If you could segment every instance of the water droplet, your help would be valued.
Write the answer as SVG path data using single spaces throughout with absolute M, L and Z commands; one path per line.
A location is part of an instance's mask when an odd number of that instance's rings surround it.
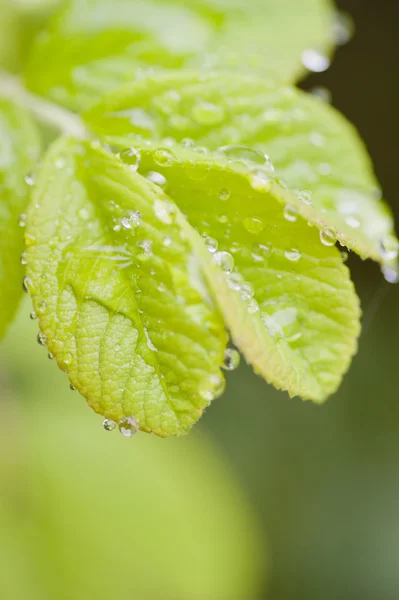
M 174 155 L 171 151 L 165 148 L 159 148 L 154 152 L 153 157 L 154 161 L 160 166 L 165 167 L 167 167 L 172 165 L 175 159 Z
M 28 173 L 25 178 L 27 185 L 32 186 L 35 184 L 35 179 L 33 174 L 32 173 Z
M 30 319 L 32 320 L 36 320 L 37 318 L 37 313 L 35 311 L 31 311 L 30 315 Z
M 252 248 L 252 255 L 253 259 L 257 262 L 263 262 L 271 253 L 271 246 L 264 244 L 257 244 L 259 245 L 254 245 Z
M 252 286 L 247 282 L 245 282 L 241 287 L 241 297 L 244 301 L 248 301 L 252 299 L 254 295 L 254 290 Z
M 120 152 L 119 157 L 133 172 L 137 171 L 140 165 L 141 159 L 141 155 L 140 151 L 134 148 L 128 148 Z
M 68 365 L 72 363 L 73 359 L 73 357 L 71 353 L 69 352 L 65 352 L 63 355 L 62 359 L 64 364 Z
M 61 159 L 57 159 L 54 164 L 56 169 L 60 169 L 64 168 L 65 164 L 65 163 L 64 159 L 60 158 Z
M 340 252 L 342 260 L 344 263 L 348 261 L 349 256 L 348 252 L 344 250 L 341 250 Z
M 166 185 L 167 181 L 165 177 L 162 174 L 155 171 L 149 171 L 146 176 L 147 179 L 157 185 L 161 187 L 163 187 Z
M 220 200 L 225 201 L 229 199 L 231 194 L 230 195 L 230 191 L 228 189 L 224 188 L 225 189 L 220 190 L 219 195 Z
M 130 211 L 129 214 L 123 217 L 122 218 L 120 222 L 122 228 L 126 230 L 130 230 L 136 227 L 140 224 L 141 218 L 141 213 L 138 211 Z
M 249 217 L 245 219 L 244 218 L 243 224 L 246 230 L 251 233 L 256 235 L 261 233 L 265 228 L 265 224 L 260 218 L 254 217 Z
M 336 235 L 331 229 L 320 230 L 320 239 L 323 245 L 328 246 L 334 246 L 337 240 Z
M 234 260 L 232 256 L 232 255 L 227 252 L 223 251 L 222 251 L 214 253 L 214 257 L 215 261 L 222 270 L 226 272 L 230 272 L 233 270 L 234 266 Z
M 134 435 L 138 432 L 139 428 L 139 426 L 136 420 L 132 417 L 125 417 L 119 424 L 119 429 L 123 436 L 128 437 L 130 437 Z
M 388 266 L 384 264 L 381 268 L 382 273 L 385 279 L 388 283 L 394 284 L 399 283 L 399 272 L 397 267 Z
M 202 236 L 209 252 L 213 254 L 217 251 L 218 247 L 218 243 L 215 239 L 204 234 L 203 236 Z
M 272 337 L 277 340 L 282 338 L 284 337 L 284 333 L 280 325 L 274 320 L 272 316 L 265 314 L 262 319 L 263 323 L 265 326 L 269 334 Z
M 45 301 L 40 301 L 37 305 L 37 312 L 40 314 L 44 313 L 47 307 L 47 305 Z
M 236 350 L 232 348 L 228 348 L 225 352 L 225 356 L 223 366 L 224 369 L 231 371 L 237 369 L 240 363 L 240 355 L 237 350 Z
M 24 214 L 19 215 L 18 222 L 19 226 L 23 228 L 26 227 L 27 221 L 27 215 L 23 213 Z
M 302 256 L 300 252 L 296 249 L 291 249 L 290 251 L 286 251 L 285 253 L 285 257 L 290 261 L 293 262 L 297 262 L 301 257 Z
M 20 261 L 22 265 L 26 265 L 27 263 L 27 257 L 26 252 L 23 252 L 20 257 Z
M 332 28 L 335 41 L 336 45 L 344 45 L 349 42 L 352 38 L 354 34 L 354 24 L 352 19 L 350 15 L 346 13 L 341 11 L 337 11 L 334 20 Z
M 47 342 L 47 337 L 44 333 L 40 332 L 39 332 L 37 336 L 37 341 L 40 345 L 45 346 Z
M 258 191 L 266 191 L 269 189 L 271 180 L 264 172 L 258 171 L 259 172 L 252 173 L 250 177 L 250 184 L 253 190 Z
M 86 221 L 89 219 L 90 215 L 88 209 L 83 207 L 78 211 L 78 215 L 81 220 Z
M 311 89 L 311 94 L 326 103 L 331 103 L 332 99 L 332 95 L 330 91 L 327 87 L 321 86 L 316 86 Z
M 381 255 L 384 260 L 394 260 L 398 257 L 399 249 L 399 243 L 397 239 L 392 235 L 387 235 L 380 240 L 380 249 Z
M 309 137 L 310 142 L 315 146 L 321 148 L 325 146 L 326 144 L 326 140 L 325 136 L 315 131 L 310 134 Z
M 27 233 L 25 235 L 25 243 L 27 247 L 35 245 L 37 241 L 35 236 Z
M 106 431 L 111 431 L 115 430 L 116 426 L 116 422 L 114 420 L 110 419 L 105 419 L 103 422 L 103 426 Z
M 259 311 L 259 306 L 256 300 L 252 298 L 248 301 L 247 306 L 248 312 L 251 314 L 253 314 Z
M 244 283 L 243 279 L 241 275 L 237 273 L 229 273 L 228 275 L 227 282 L 228 286 L 232 289 L 236 291 L 240 291 L 241 289 L 242 284 Z
M 227 224 L 229 221 L 227 215 L 219 215 L 217 219 L 219 223 L 223 224 Z
M 48 359 L 50 360 L 54 360 L 54 358 L 53 354 L 49 352 L 48 355 Z
M 166 224 L 171 224 L 172 222 L 173 205 L 165 200 L 156 199 L 154 203 L 154 212 L 157 218 L 162 222 Z
M 297 208 L 291 205 L 287 204 L 285 207 L 284 212 L 284 217 L 287 221 L 292 222 L 296 222 L 298 214 L 298 212 Z
M 219 105 L 208 102 L 202 101 L 194 105 L 192 111 L 192 115 L 195 120 L 201 125 L 211 125 L 218 124 L 222 122 L 225 116 L 225 112 L 223 107 Z
M 360 226 L 360 221 L 356 218 L 352 216 L 350 216 L 346 218 L 345 221 L 348 226 L 352 228 L 359 228 Z
M 70 390 L 72 391 L 76 391 L 76 387 L 74 387 L 71 383 L 70 386 Z
M 303 190 L 299 192 L 298 197 L 298 198 L 303 204 L 310 205 L 312 204 L 312 192 L 308 190 Z
M 138 241 L 137 246 L 142 248 L 147 255 L 150 256 L 152 255 L 152 241 L 150 240 L 143 240 L 139 242 Z
M 29 277 L 25 276 L 23 279 L 22 286 L 25 293 L 33 293 L 35 289 L 34 285 L 32 281 Z
M 315 49 L 306 49 L 302 54 L 302 62 L 305 67 L 310 71 L 315 72 L 322 72 L 326 71 L 329 67 L 331 63 L 330 59 L 326 55 L 319 51 Z
M 244 162 L 245 165 L 249 162 L 254 163 L 265 166 L 270 159 L 263 153 L 248 146 L 242 145 L 226 145 L 218 148 L 218 152 L 227 158 L 235 161 Z

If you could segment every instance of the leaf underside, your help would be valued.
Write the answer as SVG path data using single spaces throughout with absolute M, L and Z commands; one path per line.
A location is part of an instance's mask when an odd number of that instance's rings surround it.
M 0 306 L 0 339 L 4 334 L 7 326 L 14 317 L 22 292 L 23 268 L 21 261 L 21 256 L 23 252 L 23 236 L 19 221 L 24 224 L 24 216 L 19 217 L 25 210 L 28 202 L 30 189 L 25 180 L 28 173 L 34 169 L 40 154 L 40 140 L 35 126 L 27 112 L 10 102 L 0 100 L 0 260 L 0 281 L 1 285 Z
M 42 335 L 60 367 L 68 372 L 72 385 L 84 395 L 94 410 L 117 422 L 132 417 L 142 430 L 162 436 L 186 433 L 211 400 L 224 390 L 224 379 L 219 367 L 223 363 L 227 337 L 221 317 L 209 299 L 201 275 L 197 259 L 176 218 L 176 209 L 155 185 L 133 173 L 113 156 L 98 148 L 63 138 L 52 147 L 41 169 L 28 219 L 29 246 L 27 276 Z

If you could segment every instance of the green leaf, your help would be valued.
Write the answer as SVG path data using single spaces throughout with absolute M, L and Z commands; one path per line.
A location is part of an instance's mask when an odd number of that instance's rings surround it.
M 278 87 L 256 77 L 221 73 L 208 75 L 184 72 L 154 75 L 133 84 L 127 85 L 104 98 L 86 114 L 86 121 L 93 130 L 109 142 L 122 146 L 143 145 L 142 137 L 151 139 L 154 147 L 177 143 L 193 148 L 200 146 L 202 152 L 211 151 L 210 163 L 221 157 L 242 165 L 245 177 L 250 170 L 255 178 L 255 185 L 259 185 L 259 176 L 272 182 L 281 182 L 292 191 L 285 194 L 285 201 L 291 203 L 302 216 L 322 230 L 331 230 L 339 241 L 365 258 L 370 257 L 381 262 L 390 262 L 397 251 L 397 242 L 394 236 L 392 215 L 386 205 L 379 199 L 381 194 L 366 150 L 356 131 L 336 110 L 314 97 L 289 87 Z
M 4 334 L 7 326 L 14 316 L 22 292 L 23 266 L 21 262 L 21 256 L 23 252 L 23 237 L 21 228 L 18 222 L 21 214 L 25 211 L 29 196 L 29 187 L 25 179 L 28 173 L 34 169 L 40 154 L 40 142 L 37 130 L 28 113 L 12 103 L 0 99 L 0 259 L 0 281 L 2 289 L 0 299 L 0 339 Z M 24 219 L 23 214 L 20 218 L 22 226 Z
M 339 252 L 334 246 L 321 244 L 318 230 L 296 215 L 287 215 L 285 203 L 286 191 L 276 184 L 254 190 L 252 179 L 233 165 L 204 156 L 200 156 L 178 148 L 160 150 L 146 147 L 141 150 L 140 172 L 159 182 L 188 218 L 182 225 L 200 257 L 204 274 L 224 317 L 234 342 L 257 372 L 276 387 L 303 398 L 321 402 L 336 390 L 357 348 L 360 312 L 358 299 L 346 268 Z
M 202 280 L 197 259 L 184 235 L 177 209 L 154 184 L 150 183 L 105 151 L 67 139 L 60 139 L 50 150 L 40 172 L 28 221 L 27 233 L 31 241 L 27 255 L 27 282 L 40 323 L 40 343 L 46 343 L 62 369 L 68 372 L 72 385 L 84 395 L 93 409 L 121 425 L 126 434 L 137 425 L 142 430 L 162 436 L 184 434 L 198 419 L 209 402 L 223 391 L 224 379 L 219 368 L 223 361 L 227 338 L 222 320 L 209 299 Z
M 316 70 L 327 68 L 329 61 L 327 55 L 334 43 L 334 13 L 330 0 L 251 0 L 193 0 L 187 3 L 180 0 L 99 0 L 70 0 L 49 26 L 45 34 L 39 37 L 26 72 L 26 81 L 30 89 L 55 101 L 77 110 L 87 107 L 101 95 L 141 75 L 144 70 L 157 68 L 178 69 L 185 65 L 212 67 L 227 67 L 244 72 L 250 69 L 283 81 L 296 81 L 306 70 L 304 64 Z
M 46 20 L 60 2 L 59 0 L 19 0 L 0 0 L 0 66 L 12 71 L 18 71 L 24 64 L 32 42 L 34 37 L 46 22 Z

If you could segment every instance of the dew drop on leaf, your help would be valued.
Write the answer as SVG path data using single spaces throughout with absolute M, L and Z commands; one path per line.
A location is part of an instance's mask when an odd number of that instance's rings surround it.
M 78 215 L 81 220 L 83 221 L 87 221 L 89 218 L 89 213 L 88 209 L 83 207 L 78 211 Z
M 285 257 L 290 261 L 293 262 L 297 262 L 301 257 L 302 256 L 300 252 L 296 249 L 291 249 L 290 251 L 286 251 L 285 253 Z
M 296 208 L 288 204 L 285 206 L 284 213 L 284 217 L 287 221 L 292 222 L 296 222 L 297 218 L 298 212 Z
M 39 345 L 43 345 L 42 346 L 46 345 L 47 341 L 47 337 L 44 333 L 40 332 L 39 332 L 37 336 L 37 343 L 38 341 Z
M 64 363 L 64 364 L 68 365 L 72 363 L 73 357 L 71 353 L 69 352 L 65 352 L 63 355 L 62 359 Z
M 304 204 L 309 205 L 313 204 L 312 203 L 312 192 L 308 190 L 302 190 L 298 195 L 299 200 Z
M 24 214 L 19 215 L 18 222 L 19 226 L 23 228 L 26 227 L 27 221 L 27 215 L 23 213 Z
M 337 240 L 336 237 L 335 233 L 331 230 L 327 229 L 320 231 L 320 239 L 323 245 L 328 246 L 334 246 Z
M 245 219 L 244 218 L 243 224 L 246 230 L 251 233 L 256 235 L 261 233 L 265 228 L 265 223 L 260 218 L 254 217 L 249 217 Z
M 33 174 L 32 173 L 28 173 L 25 178 L 27 185 L 32 186 L 35 184 L 35 179 Z
M 335 41 L 336 45 L 344 45 L 348 43 L 352 38 L 354 34 L 354 24 L 352 19 L 350 15 L 342 11 L 337 11 L 333 22 L 332 31 Z
M 233 270 L 234 266 L 234 260 L 232 256 L 232 255 L 227 252 L 223 251 L 222 251 L 214 253 L 214 257 L 215 261 L 222 270 L 226 272 L 230 272 Z
M 232 348 L 228 348 L 225 352 L 225 356 L 223 365 L 223 369 L 231 371 L 237 369 L 240 363 L 240 355 L 237 350 L 236 350 Z
M 123 436 L 126 437 L 131 437 L 137 433 L 139 429 L 139 427 L 137 421 L 132 417 L 128 417 L 124 419 L 119 423 L 119 429 Z
M 382 273 L 385 279 L 388 283 L 394 284 L 399 283 L 399 272 L 397 267 L 393 267 L 385 265 L 384 264 L 381 268 Z
M 136 172 L 140 165 L 141 159 L 141 155 L 140 151 L 133 148 L 128 148 L 120 152 L 119 156 L 125 164 L 127 164 L 132 171 Z
M 161 187 L 165 186 L 167 182 L 166 178 L 160 173 L 155 171 L 149 171 L 146 176 L 147 179 L 157 185 Z
M 352 216 L 350 216 L 345 219 L 346 224 L 350 227 L 355 229 L 360 227 L 360 221 L 356 218 Z
M 132 211 L 127 215 L 123 217 L 122 218 L 120 222 L 121 227 L 126 230 L 130 230 L 136 227 L 140 224 L 141 216 L 140 212 L 138 211 Z
M 388 235 L 380 240 L 380 247 L 381 255 L 384 260 L 394 260 L 398 257 L 399 249 L 399 244 L 398 240 L 396 240 L 394 236 Z
M 165 167 L 171 166 L 173 163 L 175 158 L 172 152 L 169 150 L 165 148 L 161 148 L 159 149 L 158 149 L 154 152 L 153 157 L 154 161 L 160 166 Z
M 25 277 L 24 276 L 22 285 L 24 293 L 32 293 L 36 290 L 32 281 L 29 277 Z
M 105 419 L 103 422 L 103 426 L 106 431 L 111 431 L 115 430 L 116 426 L 116 422 L 111 419 Z
M 203 237 L 206 246 L 208 250 L 211 254 L 213 254 L 218 251 L 217 250 L 218 248 L 218 244 L 217 240 L 204 234 Z
M 228 189 L 224 188 L 225 189 L 220 190 L 219 195 L 220 200 L 225 201 L 229 199 L 231 194 L 230 195 L 230 191 Z
M 319 73 L 326 71 L 329 67 L 331 63 L 329 58 L 323 53 L 316 49 L 306 49 L 302 54 L 302 62 L 305 67 L 310 71 Z
M 331 103 L 332 99 L 332 95 L 329 89 L 323 86 L 314 86 L 310 91 L 312 95 L 318 98 L 322 101 L 328 104 Z
M 340 252 L 342 260 L 344 263 L 348 261 L 349 256 L 348 252 L 345 250 L 341 250 Z
M 35 311 L 31 311 L 30 315 L 30 319 L 32 320 L 36 320 L 37 318 L 37 313 Z

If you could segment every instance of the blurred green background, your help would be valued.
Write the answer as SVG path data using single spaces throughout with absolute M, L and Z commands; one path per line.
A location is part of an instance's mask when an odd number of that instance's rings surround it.
M 35 343 L 37 325 L 29 320 L 27 302 L 1 349 L 0 524 L 0 596 L 2 600 L 106 599 L 241 600 L 396 600 L 399 596 L 399 400 L 396 382 L 399 288 L 385 283 L 376 266 L 351 257 L 349 262 L 364 311 L 364 329 L 358 354 L 338 394 L 321 408 L 275 391 L 244 366 L 228 376 L 227 393 L 213 405 L 188 439 L 162 441 L 142 434 L 128 441 L 116 433 L 104 433 L 100 418 L 90 411 L 81 397 L 69 390 L 67 379 L 46 356 L 46 351 Z M 353 15 L 358 30 L 352 43 L 339 49 L 331 68 L 325 73 L 307 78 L 302 87 L 325 86 L 332 91 L 333 104 L 357 125 L 374 160 L 378 176 L 399 222 L 399 203 L 396 180 L 399 157 L 398 3 L 392 0 L 341 0 L 338 5 Z

